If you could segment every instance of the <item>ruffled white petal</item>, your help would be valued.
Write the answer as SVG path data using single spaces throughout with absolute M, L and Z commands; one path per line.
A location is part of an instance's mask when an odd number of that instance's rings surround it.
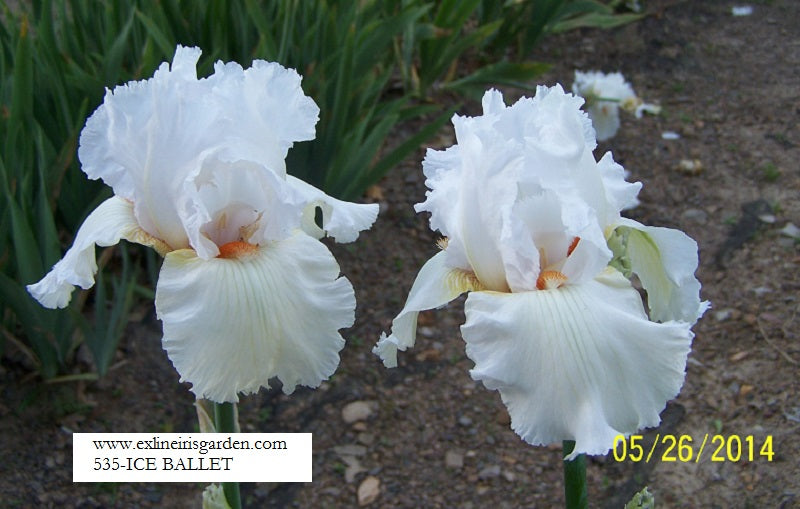
M 111 246 L 123 239 L 153 247 L 163 252 L 169 248 L 142 230 L 137 223 L 133 213 L 133 205 L 124 199 L 113 197 L 100 204 L 86 219 L 79 229 L 72 246 L 60 261 L 56 263 L 47 275 L 39 282 L 27 286 L 28 292 L 46 308 L 65 308 L 71 299 L 71 294 L 76 285 L 86 290 L 95 284 L 94 276 L 97 271 L 95 252 L 95 246 Z
M 230 120 L 230 128 L 226 134 L 229 138 L 237 140 L 241 151 L 252 152 L 251 157 L 268 165 L 271 170 L 281 175 L 285 174 L 284 160 L 289 149 L 295 141 L 312 140 L 315 136 L 315 126 L 319 118 L 319 109 L 314 101 L 303 93 L 301 86 L 302 77 L 293 69 L 285 68 L 277 63 L 254 60 L 251 67 L 245 70 L 236 62 L 225 63 L 218 61 L 215 65 L 215 72 L 208 80 L 214 91 L 214 95 L 224 104 L 225 117 Z
M 187 177 L 197 169 L 206 151 L 224 143 L 225 124 L 219 120 L 223 112 L 204 83 L 197 80 L 194 67 L 200 54 L 199 49 L 178 47 L 171 67 L 164 62 L 151 79 L 122 85 L 106 92 L 103 104 L 90 116 L 81 134 L 78 154 L 84 171 L 92 180 L 100 178 L 114 189 L 116 195 L 134 202 L 137 221 L 147 232 L 175 248 L 189 247 L 187 235 L 179 211 L 186 205 L 182 190 Z
M 91 179 L 101 178 L 113 188 L 116 195 L 132 201 L 137 221 L 144 230 L 176 249 L 191 247 L 204 256 L 213 256 L 214 249 L 206 237 L 225 237 L 226 232 L 209 233 L 207 221 L 201 221 L 203 205 L 195 202 L 197 190 L 190 187 L 203 172 L 208 172 L 209 160 L 218 165 L 246 164 L 285 179 L 285 155 L 294 142 L 313 138 L 319 110 L 313 100 L 303 94 L 298 73 L 277 64 L 257 60 L 246 70 L 236 63 L 217 63 L 213 76 L 198 80 L 195 69 L 201 50 L 178 46 L 171 65 L 164 62 L 151 79 L 126 84 L 107 91 L 103 104 L 89 118 L 81 134 L 79 154 L 83 169 Z M 229 225 L 233 230 L 244 225 Z
M 355 300 L 352 287 L 347 279 L 339 276 L 338 264 L 324 245 L 300 231 L 284 241 L 266 243 L 250 255 L 232 259 L 218 258 L 203 260 L 190 250 L 173 251 L 167 255 L 160 274 L 156 294 L 156 308 L 164 330 L 163 345 L 183 381 L 189 381 L 197 397 L 220 402 L 236 402 L 238 393 L 254 393 L 274 376 L 281 380 L 284 392 L 291 393 L 297 385 L 316 387 L 336 370 L 344 341 L 337 330 L 353 325 Z
M 378 204 L 360 204 L 338 200 L 309 184 L 291 175 L 287 175 L 287 183 L 303 196 L 306 203 L 303 212 L 302 228 L 307 234 L 317 238 L 323 237 L 326 233 L 334 238 L 338 242 L 345 243 L 355 241 L 361 231 L 368 229 L 376 220 L 379 209 Z M 315 215 L 317 206 L 322 210 L 322 229 L 315 224 Z
M 446 250 L 438 253 L 425 263 L 415 279 L 404 307 L 392 324 L 392 330 L 390 336 L 382 335 L 372 351 L 382 359 L 386 367 L 397 367 L 397 350 L 404 351 L 415 344 L 418 313 L 421 311 L 441 307 L 465 292 L 476 288 L 476 282 L 461 270 L 452 268 L 447 265 L 447 255 Z
M 683 385 L 686 359 L 693 335 L 687 322 L 654 323 L 647 319 L 638 293 L 619 272 L 608 270 L 595 280 L 579 285 L 550 290 L 508 294 L 489 292 L 470 292 L 466 304 L 466 322 L 462 327 L 462 334 L 467 344 L 467 354 L 476 364 L 470 375 L 490 388 L 499 390 L 511 416 L 513 429 L 528 443 L 539 446 L 574 439 L 576 446 L 570 459 L 580 453 L 605 454 L 613 445 L 616 435 L 630 433 L 660 423 L 659 413 Z
M 496 291 L 527 291 L 535 289 L 540 270 L 564 270 L 572 285 L 592 278 L 604 268 L 611 257 L 604 236 L 605 223 L 615 223 L 619 215 L 619 202 L 630 202 L 629 194 L 638 192 L 638 186 L 617 182 L 617 167 L 609 157 L 598 163 L 591 152 L 595 146 L 594 132 L 587 114 L 580 110 L 583 99 L 564 92 L 560 86 L 549 88 L 539 86 L 535 97 L 521 99 L 509 107 L 505 105 L 499 91 L 489 91 L 484 95 L 482 117 L 453 117 L 458 144 L 443 151 L 428 150 L 423 165 L 429 191 L 424 202 L 416 206 L 416 211 L 431 211 L 431 228 L 442 232 L 449 239 L 448 254 L 451 264 L 473 272 L 485 288 Z M 569 257 L 575 237 L 581 239 L 574 256 Z
M 454 120 L 457 133 L 461 132 L 459 141 L 463 159 L 461 164 L 457 199 L 450 204 L 450 213 L 457 222 L 458 231 L 452 236 L 455 240 L 454 246 L 460 242 L 463 246 L 463 252 L 471 269 L 485 287 L 504 292 L 509 288 L 502 254 L 503 246 L 499 238 L 503 230 L 504 218 L 508 217 L 517 194 L 515 174 L 521 160 L 510 147 L 514 142 L 500 143 L 496 151 L 485 150 L 486 141 L 471 133 L 464 133 L 459 118 Z M 484 181 L 486 185 L 474 185 Z
M 711 305 L 706 301 L 701 301 L 699 296 L 701 285 L 694 275 L 698 265 L 698 247 L 696 242 L 680 230 L 667 228 L 646 226 L 630 219 L 622 219 L 621 224 L 629 228 L 627 243 L 627 255 L 633 272 L 637 274 L 647 294 L 651 318 L 658 321 L 679 320 L 694 324 Z
M 605 192 L 605 206 L 601 208 L 600 218 L 604 227 L 617 222 L 620 216 L 620 211 L 636 207 L 639 203 L 638 194 L 642 186 L 641 182 L 627 182 L 625 169 L 613 160 L 612 152 L 606 152 L 597 164 L 598 169 L 601 173 Z

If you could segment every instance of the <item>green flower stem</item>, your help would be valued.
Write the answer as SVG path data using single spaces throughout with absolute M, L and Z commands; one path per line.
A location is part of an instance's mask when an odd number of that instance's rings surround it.
M 235 403 L 218 403 L 214 402 L 214 415 L 216 431 L 220 433 L 232 433 L 236 432 L 237 425 L 236 420 L 236 410 Z M 241 499 L 239 486 L 239 482 L 224 482 L 222 484 L 225 497 L 231 509 L 241 509 Z
M 580 454 L 573 461 L 564 461 L 565 498 L 566 502 L 565 507 L 568 509 L 584 509 L 588 508 L 588 499 L 586 479 L 586 460 L 584 454 Z M 563 447 L 563 456 L 566 456 L 574 450 L 575 445 L 574 441 L 565 440 L 562 445 Z

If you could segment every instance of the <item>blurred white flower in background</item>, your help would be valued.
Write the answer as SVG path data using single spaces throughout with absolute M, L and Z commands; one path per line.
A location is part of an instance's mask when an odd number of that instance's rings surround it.
M 624 170 L 607 154 L 597 162 L 591 154 L 596 145 L 591 121 L 580 109 L 583 100 L 556 88 L 539 87 L 535 96 L 506 107 L 499 91 L 488 91 L 483 98 L 483 116 L 453 118 L 458 143 L 443 151 L 429 150 L 423 163 L 429 193 L 416 210 L 430 212 L 431 228 L 445 235 L 440 251 L 422 267 L 389 336 L 382 335 L 374 350 L 389 368 L 397 365 L 397 353 L 414 345 L 418 312 L 442 306 L 464 292 L 470 292 L 465 303 L 466 322 L 461 329 L 468 355 L 476 364 L 470 375 L 491 389 L 499 390 L 512 418 L 512 427 L 526 442 L 536 445 L 576 440 L 571 459 L 581 453 L 604 454 L 612 447 L 616 436 L 660 423 L 659 413 L 681 388 L 693 334 L 690 329 L 709 305 L 699 299 L 700 283 L 693 277 L 698 263 L 696 242 L 678 230 L 645 226 L 620 216 L 620 211 L 634 203 L 641 185 L 624 181 Z M 648 294 L 649 316 L 629 278 L 636 273 Z
M 164 62 L 151 79 L 129 83 L 107 91 L 103 104 L 92 114 L 81 134 L 79 153 L 83 171 L 92 179 L 101 178 L 115 193 L 86 218 L 67 253 L 40 282 L 28 286 L 30 293 L 46 307 L 66 307 L 74 287 L 91 288 L 97 268 L 93 246 L 110 246 L 123 239 L 150 246 L 165 256 L 156 291 L 156 309 L 164 329 L 163 345 L 183 380 L 189 381 L 196 396 L 219 402 L 238 401 L 238 393 L 256 392 L 277 376 L 288 394 L 299 384 L 315 386 L 335 372 L 344 340 L 337 331 L 354 323 L 355 293 L 330 252 L 318 239 L 326 233 L 343 242 L 352 241 L 375 221 L 378 206 L 342 202 L 287 174 L 284 160 L 293 142 L 313 139 L 319 110 L 313 100 L 302 93 L 300 75 L 277 64 L 257 60 L 246 70 L 236 63 L 216 63 L 213 75 L 198 81 L 195 68 L 201 50 L 178 46 L 171 66 Z M 317 206 L 324 213 L 321 230 L 313 221 Z
M 596 140 L 605 142 L 616 134 L 620 126 L 619 109 L 629 111 L 639 118 L 645 113 L 658 114 L 661 110 L 659 106 L 645 103 L 635 94 L 631 86 L 619 72 L 607 74 L 596 71 L 582 72 L 576 70 L 572 91 L 586 100 L 586 108 L 596 132 Z
M 749 5 L 743 5 L 741 6 L 732 6 L 731 11 L 732 15 L 737 17 L 750 16 L 753 12 L 753 7 Z

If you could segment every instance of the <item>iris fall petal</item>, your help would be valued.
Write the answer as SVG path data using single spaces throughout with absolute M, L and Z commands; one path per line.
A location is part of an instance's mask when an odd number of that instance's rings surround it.
M 297 385 L 316 387 L 335 371 L 344 342 L 338 330 L 352 325 L 354 318 L 355 296 L 348 279 L 339 276 L 339 267 L 332 255 L 322 243 L 298 231 L 288 239 L 255 247 L 253 252 L 234 258 L 200 259 L 190 250 L 173 251 L 167 255 L 159 277 L 156 295 L 156 308 L 164 330 L 163 345 L 183 381 L 189 381 L 197 397 L 220 402 L 238 402 L 237 393 L 253 393 L 277 376 L 282 383 L 284 392 L 291 393 Z
M 287 183 L 305 198 L 306 206 L 303 212 L 302 228 L 308 234 L 316 238 L 322 238 L 326 233 L 341 243 L 351 242 L 357 239 L 359 232 L 369 228 L 376 220 L 379 209 L 378 204 L 361 204 L 343 201 L 332 197 L 313 186 L 291 175 L 287 175 Z M 315 224 L 315 215 L 317 206 L 322 210 L 322 229 Z
M 76 286 L 87 289 L 94 285 L 94 276 L 97 271 L 97 265 L 95 255 L 95 246 L 109 246 L 117 244 L 122 239 L 153 247 L 163 252 L 169 249 L 164 243 L 152 237 L 139 227 L 133 213 L 133 203 L 115 196 L 108 199 L 99 205 L 86 219 L 79 229 L 72 246 L 61 260 L 55 264 L 48 274 L 39 282 L 26 286 L 31 295 L 47 308 L 65 308 L 71 299 L 71 293 Z
M 581 453 L 604 454 L 612 447 L 616 436 L 659 424 L 659 411 L 679 392 L 684 380 L 684 368 L 693 335 L 687 322 L 656 323 L 648 320 L 638 293 L 620 273 L 609 269 L 592 282 L 552 290 L 516 293 L 474 292 L 469 294 L 465 307 L 466 322 L 462 327 L 462 335 L 467 344 L 467 354 L 476 364 L 470 375 L 490 388 L 499 390 L 511 416 L 513 429 L 529 444 L 542 445 L 568 440 L 577 441 L 571 459 Z
M 447 264 L 447 251 L 441 251 L 425 263 L 418 274 L 412 286 L 404 308 L 394 320 L 392 324 L 392 332 L 388 337 L 383 333 L 372 351 L 382 359 L 386 367 L 397 367 L 397 350 L 403 351 L 413 346 L 416 338 L 417 319 L 420 311 L 432 309 L 443 306 L 464 292 L 477 289 L 477 280 L 473 277 L 459 269 L 452 269 Z

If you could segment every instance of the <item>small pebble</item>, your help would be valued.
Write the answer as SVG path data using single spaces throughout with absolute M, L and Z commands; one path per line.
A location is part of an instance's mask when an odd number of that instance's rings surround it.
M 373 405 L 367 401 L 355 401 L 347 404 L 342 410 L 342 417 L 345 422 L 349 424 L 365 420 L 371 416 L 373 412 Z
M 708 214 L 704 211 L 700 209 L 688 209 L 683 212 L 681 217 L 684 221 L 697 223 L 699 224 L 703 224 L 707 223 L 708 219 Z
M 362 432 L 358 434 L 357 439 L 359 442 L 367 446 L 372 445 L 370 444 L 374 443 L 375 438 L 373 434 L 364 432 Z
M 452 450 L 445 453 L 445 463 L 446 467 L 453 469 L 459 469 L 463 468 L 464 460 L 464 455 L 457 451 Z
M 369 476 L 362 481 L 358 488 L 357 492 L 358 506 L 364 506 L 370 504 L 376 500 L 380 494 L 380 480 L 373 476 Z
M 346 466 L 345 471 L 345 480 L 347 483 L 351 483 L 355 481 L 356 476 L 361 473 L 366 471 L 366 469 L 356 457 L 352 456 L 343 456 L 342 459 Z
M 366 454 L 367 448 L 363 446 L 354 444 L 347 444 L 343 445 L 334 447 L 334 451 L 341 456 L 361 456 Z
M 418 328 L 418 333 L 422 336 L 427 337 L 429 338 L 434 336 L 435 334 L 435 330 L 431 327 L 426 326 L 422 326 Z
M 681 159 L 676 168 L 676 170 L 683 174 L 691 176 L 696 176 L 701 174 L 704 170 L 704 166 L 700 160 L 696 159 Z
M 733 310 L 729 308 L 725 309 L 723 309 L 715 312 L 714 314 L 714 318 L 719 322 L 725 321 L 732 317 L 732 313 L 733 315 Z
M 501 472 L 501 467 L 498 465 L 492 465 L 482 469 L 478 474 L 479 479 L 483 480 L 493 478 L 499 477 Z
M 800 240 L 800 230 L 797 226 L 790 222 L 789 221 L 779 232 L 788 237 L 792 238 L 796 240 Z

